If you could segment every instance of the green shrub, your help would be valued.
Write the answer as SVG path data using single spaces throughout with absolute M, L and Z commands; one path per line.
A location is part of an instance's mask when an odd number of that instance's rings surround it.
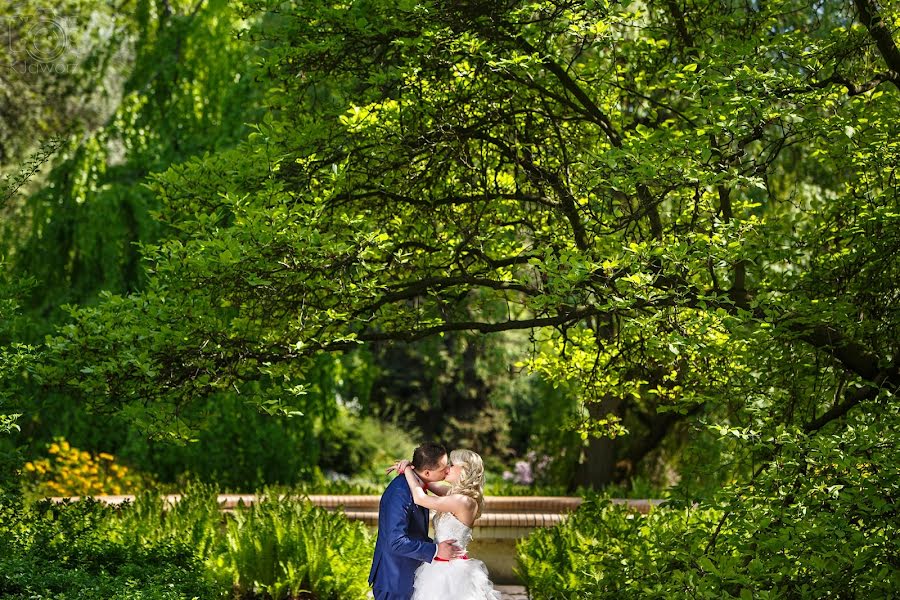
M 362 524 L 350 522 L 344 515 L 317 508 L 303 500 L 279 499 L 274 491 L 268 489 L 262 494 L 269 498 L 251 506 L 240 506 L 230 515 L 223 516 L 216 501 L 217 491 L 213 486 L 192 483 L 175 506 L 166 507 L 162 496 L 148 493 L 139 496 L 134 504 L 124 509 L 111 534 L 123 539 L 132 538 L 144 544 L 173 544 L 182 541 L 193 550 L 194 558 L 201 563 L 222 592 L 233 591 L 240 596 L 279 599 L 308 593 L 320 600 L 336 599 L 349 600 L 365 596 L 372 541 Z
M 517 546 L 519 572 L 535 600 L 660 598 L 747 599 L 889 598 L 900 588 L 895 510 L 883 503 L 859 506 L 859 511 L 867 513 L 867 519 L 853 519 L 851 512 L 814 496 L 813 489 L 801 496 L 738 494 L 736 489 L 723 490 L 722 497 L 735 499 L 720 509 L 676 506 L 660 507 L 643 517 L 597 497 L 588 498 L 574 515 L 557 527 L 536 531 Z M 837 499 L 836 489 L 810 478 L 809 488 L 820 488 Z M 844 501 L 854 503 L 852 495 Z
M 569 493 L 564 486 L 556 485 L 525 485 L 503 480 L 497 477 L 489 476 L 486 481 L 483 493 L 487 496 L 563 496 L 578 495 Z
M 388 423 L 384 423 L 373 418 L 358 416 L 347 410 L 341 408 L 332 420 L 317 427 L 316 436 L 319 443 L 318 465 L 324 471 L 331 471 L 348 476 L 359 475 L 369 475 L 380 472 L 399 458 L 411 458 L 416 444 L 407 431 Z
M 294 485 L 310 478 L 312 468 L 316 463 L 319 444 L 312 432 L 311 419 L 277 417 L 263 413 L 243 398 L 232 394 L 218 394 L 190 408 L 189 418 L 202 424 L 195 441 L 179 444 L 163 441 L 149 441 L 137 431 L 130 431 L 127 440 L 117 455 L 136 467 L 153 474 L 159 481 L 179 486 L 194 479 L 213 484 L 224 490 L 243 493 L 271 484 Z
M 147 491 L 137 496 L 134 503 L 125 507 L 110 534 L 122 540 L 133 539 L 146 544 L 161 544 L 181 542 L 191 547 L 198 560 L 204 561 L 218 550 L 222 543 L 223 516 L 217 501 L 218 490 L 213 486 L 191 482 L 186 488 L 179 501 L 173 505 L 169 504 L 161 494 Z
M 221 514 L 216 499 L 216 488 L 193 484 L 174 506 L 167 506 L 160 495 L 147 492 L 121 507 L 108 506 L 90 499 L 74 503 L 56 504 L 44 501 L 28 505 L 19 495 L 0 496 L 0 597 L 16 599 L 68 599 L 87 600 L 116 599 L 179 600 L 234 597 L 265 600 L 308 597 L 318 600 L 351 600 L 365 597 L 373 540 L 361 523 L 350 522 L 343 514 L 329 512 L 302 500 L 280 499 L 267 491 L 270 498 L 250 507 L 238 507 L 231 516 Z
M 239 595 L 264 594 L 275 600 L 298 597 L 309 592 L 318 600 L 349 600 L 366 597 L 368 570 L 373 549 L 372 541 L 363 524 L 350 522 L 343 514 L 330 512 L 302 501 L 284 500 L 265 500 L 249 507 L 240 507 L 228 521 L 225 534 L 226 548 L 224 553 L 214 558 L 212 567 L 223 584 L 228 577 Z
M 191 547 L 183 541 L 168 539 L 163 542 L 152 543 L 134 539 L 118 539 L 110 533 L 117 523 L 117 509 L 88 500 L 77 503 L 60 505 L 44 502 L 29 505 L 13 495 L 0 499 L 0 597 L 11 599 L 47 600 L 131 600 L 181 600 L 213 598 L 217 595 L 204 576 L 203 569 Z
M 646 517 L 633 512 L 622 505 L 613 505 L 609 499 L 592 496 L 586 498 L 578 511 L 557 527 L 536 530 L 517 545 L 519 572 L 535 599 L 659 598 L 677 596 L 686 592 L 691 575 L 691 565 L 697 558 L 695 549 L 704 535 L 715 527 L 716 512 L 706 510 L 676 509 L 656 509 Z

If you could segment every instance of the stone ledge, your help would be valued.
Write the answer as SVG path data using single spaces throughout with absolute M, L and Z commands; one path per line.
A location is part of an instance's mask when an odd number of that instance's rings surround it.
M 539 527 L 551 527 L 561 522 L 565 518 L 562 514 L 544 513 L 496 514 L 484 513 L 476 522 L 476 529 L 497 528 L 524 528 L 529 529 Z M 344 511 L 348 518 L 365 523 L 367 525 L 374 526 L 378 525 L 378 511 Z
M 477 526 L 482 528 L 515 527 L 547 527 L 559 523 L 565 516 L 579 507 L 583 499 L 576 497 L 507 497 L 487 496 L 485 500 L 485 507 Z M 355 495 L 312 495 L 308 496 L 291 496 L 295 498 L 306 498 L 314 505 L 333 510 L 342 508 L 349 518 L 373 525 L 377 524 L 380 496 L 374 495 L 361 496 Z M 221 509 L 229 511 L 241 505 L 252 505 L 264 496 L 252 494 L 220 494 L 217 499 Z M 654 507 L 663 504 L 665 500 L 649 499 L 612 499 L 612 503 L 626 505 L 637 513 L 646 514 Z M 93 498 L 112 506 L 134 501 L 134 495 L 101 495 Z M 182 499 L 180 494 L 164 496 L 166 503 L 173 505 Z M 53 502 L 76 501 L 82 499 L 77 496 L 68 498 L 58 497 L 50 498 Z M 287 496 L 279 495 L 280 499 Z

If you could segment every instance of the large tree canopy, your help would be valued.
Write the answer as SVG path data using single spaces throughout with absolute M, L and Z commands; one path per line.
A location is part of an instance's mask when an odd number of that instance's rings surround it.
M 245 13 L 260 24 L 248 36 L 263 49 L 267 115 L 240 148 L 192 159 L 157 176 L 153 188 L 163 205 L 158 217 L 178 233 L 144 250 L 151 279 L 145 291 L 73 311 L 74 319 L 47 345 L 42 378 L 76 386 L 93 402 L 144 418 L 171 415 L 200 395 L 230 388 L 251 394 L 274 412 L 302 404 L 304 371 L 317 354 L 347 350 L 369 342 L 408 342 L 452 332 L 530 331 L 533 343 L 522 362 L 549 380 L 569 387 L 584 403 L 582 430 L 590 442 L 585 478 L 602 484 L 618 461 L 638 463 L 684 418 L 701 416 L 750 437 L 787 431 L 807 437 L 852 412 L 896 424 L 898 373 L 900 242 L 897 166 L 900 161 L 898 10 L 893 3 L 781 0 L 765 3 L 656 1 L 626 5 L 589 1 L 428 2 L 361 0 L 348 2 L 249 2 Z M 608 440 L 629 430 L 624 447 Z M 773 442 L 762 458 L 772 457 L 781 442 Z

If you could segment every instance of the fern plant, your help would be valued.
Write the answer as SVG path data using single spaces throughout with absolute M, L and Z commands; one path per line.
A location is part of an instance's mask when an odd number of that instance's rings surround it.
M 366 597 L 368 569 L 372 551 L 372 539 L 362 524 L 350 522 L 343 514 L 333 513 L 302 500 L 282 499 L 265 499 L 249 507 L 240 506 L 227 521 L 225 533 L 225 549 L 223 555 L 215 558 L 210 566 L 220 580 L 229 576 L 236 594 L 242 595 L 264 595 L 275 600 L 290 598 L 315 597 L 320 600 L 349 600 Z
M 121 517 L 118 523 L 119 535 L 148 542 L 163 542 L 169 540 L 176 540 L 189 545 L 200 560 L 206 560 L 216 552 L 221 543 L 223 518 L 217 500 L 218 490 L 213 486 L 196 483 L 189 483 L 179 501 L 168 506 L 166 499 L 158 493 L 146 491 L 137 496 L 134 504 L 126 510 L 121 511 Z

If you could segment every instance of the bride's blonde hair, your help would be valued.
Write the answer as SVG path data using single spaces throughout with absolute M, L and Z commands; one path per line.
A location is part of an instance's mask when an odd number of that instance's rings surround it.
M 485 481 L 483 461 L 479 455 L 473 451 L 462 449 L 452 450 L 450 457 L 450 461 L 452 465 L 460 467 L 459 481 L 452 484 L 448 493 L 465 495 L 474 499 L 477 504 L 475 518 L 477 519 L 481 514 L 484 503 L 483 489 Z

